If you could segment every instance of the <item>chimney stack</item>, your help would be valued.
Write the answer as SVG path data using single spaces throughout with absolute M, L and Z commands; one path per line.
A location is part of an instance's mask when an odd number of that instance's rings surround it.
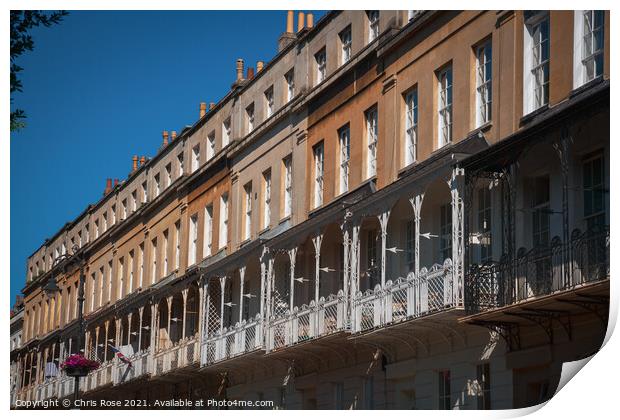
M 244 60 L 240 58 L 236 60 L 236 65 L 237 77 L 236 81 L 239 82 L 243 79 L 244 61 Z
M 145 162 L 146 164 L 146 160 L 145 156 L 142 156 L 140 159 L 140 166 L 144 166 Z
M 262 61 L 257 61 L 256 66 L 256 72 L 259 73 L 261 72 L 264 66 L 264 62 Z
M 114 181 L 114 188 L 116 188 L 119 184 L 119 179 L 115 178 Z
M 298 25 L 297 32 L 300 32 L 305 26 L 305 21 L 304 23 L 305 17 L 305 16 L 304 12 L 299 12 L 298 15 Z
M 252 67 L 248 67 L 247 71 L 247 75 L 246 79 L 249 80 L 250 80 L 254 78 L 254 68 Z
M 199 113 L 199 117 L 202 118 L 206 113 L 206 104 L 205 102 L 201 102 L 200 105 L 199 109 L 200 109 Z
M 307 28 L 309 29 L 313 28 L 314 24 L 313 15 L 313 13 L 308 13 L 306 18 L 307 22 Z
M 289 10 L 287 13 L 286 28 L 286 33 L 293 33 L 294 19 L 294 12 L 293 10 Z
M 165 130 L 162 132 L 163 144 L 162 142 L 162 147 L 166 147 L 168 144 L 168 132 L 169 131 Z
M 177 136 L 177 132 L 173 130 L 172 132 L 171 130 L 171 140 L 175 140 Z
M 278 50 L 279 52 L 285 49 L 290 44 L 295 41 L 296 37 L 294 30 L 294 11 L 292 10 L 287 11 L 286 27 L 286 31 L 279 36 L 278 43 Z
M 134 155 L 132 159 L 133 162 L 132 167 L 132 172 L 135 172 L 137 170 L 138 164 L 138 156 L 136 155 Z
M 108 195 L 112 190 L 112 180 L 111 178 L 107 178 L 106 181 L 106 186 L 104 192 L 104 196 Z
M 210 102 L 209 105 L 209 110 L 211 110 L 215 108 L 215 104 L 214 102 Z

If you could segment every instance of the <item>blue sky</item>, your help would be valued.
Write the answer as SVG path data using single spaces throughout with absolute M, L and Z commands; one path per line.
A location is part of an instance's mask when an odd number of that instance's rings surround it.
M 44 241 L 102 196 L 106 178 L 126 178 L 131 169 L 131 156 L 153 156 L 161 143 L 161 130 L 180 130 L 197 120 L 199 102 L 216 102 L 226 94 L 235 78 L 235 59 L 243 58 L 247 66 L 255 67 L 256 60 L 269 61 L 277 52 L 277 38 L 285 29 L 286 11 L 233 11 L 168 12 L 150 11 L 121 12 L 103 11 L 99 12 L 71 12 L 60 25 L 33 30 L 35 49 L 21 57 L 17 63 L 25 69 L 21 76 L 25 92 L 14 95 L 14 104 L 27 112 L 27 128 L 11 135 L 11 271 L 11 305 L 25 283 L 26 260 Z M 315 11 L 315 23 L 324 13 Z

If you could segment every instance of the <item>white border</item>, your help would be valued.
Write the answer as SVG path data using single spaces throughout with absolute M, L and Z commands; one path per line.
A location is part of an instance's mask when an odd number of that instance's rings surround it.
M 485 412 L 473 411 L 450 412 L 426 411 L 420 414 L 426 419 L 453 417 L 473 419 L 517 417 L 531 413 L 531 419 L 546 419 L 550 416 L 563 419 L 610 418 L 617 409 L 617 387 L 620 346 L 617 336 L 609 336 L 615 326 L 618 308 L 618 289 L 611 284 L 610 326 L 604 347 L 587 365 L 575 379 L 571 380 L 546 404 L 529 409 Z M 153 0 L 148 2 L 131 0 L 93 0 L 88 2 L 71 0 L 60 1 L 10 0 L 5 3 L 0 22 L 4 34 L 9 33 L 9 9 L 126 10 L 152 9 L 201 10 L 259 9 L 282 10 L 294 7 L 298 10 L 345 9 L 370 9 L 379 5 L 384 9 L 405 9 L 409 2 L 388 0 L 351 2 L 318 0 L 312 1 L 297 1 L 267 0 L 251 2 L 235 0 L 223 2 L 177 0 L 173 1 Z M 584 7 L 584 2 L 570 1 L 556 2 L 527 0 L 515 2 L 470 1 L 464 4 L 437 0 L 410 2 L 418 9 L 448 9 L 457 6 L 469 9 L 527 8 L 538 9 L 579 9 Z M 1 207 L 0 228 L 6 239 L 10 230 L 10 182 L 10 146 L 9 135 L 2 140 L 0 159 L 0 191 L 5 199 L 5 205 Z M 615 3 L 610 1 L 587 1 L 595 9 L 611 9 L 611 73 L 616 74 L 614 63 L 617 48 Z M 78 417 L 101 418 L 126 414 L 97 411 L 82 413 L 74 411 L 46 411 L 45 418 Z M 8 294 L 10 251 L 9 242 L 5 239 L 0 245 L 0 255 L 6 284 L 2 293 L 6 303 L 10 300 Z M 353 412 L 321 412 L 318 416 L 353 416 L 357 419 L 372 418 L 384 415 L 375 411 L 358 411 Z M 192 417 L 196 416 L 241 417 L 249 413 L 241 411 L 198 412 L 184 411 L 183 416 Z M 9 307 L 2 312 L 1 328 L 6 338 L 5 364 L 8 360 L 9 332 Z M 253 411 L 249 415 L 260 418 L 290 417 L 291 411 Z M 611 125 L 611 161 L 616 157 L 617 141 L 619 141 L 616 120 L 612 118 Z M 5 116 L 9 111 L 9 85 L 5 82 L 3 90 L 5 99 L 1 103 L 2 111 Z M 11 411 L 10 415 L 17 419 L 42 414 L 29 411 Z M 9 393 L 9 380 L 5 378 L 0 392 L 8 407 Z M 5 59 L 5 72 L 9 69 L 8 43 L 6 41 L 0 45 Z M 617 252 L 616 242 L 612 241 L 611 272 L 615 271 Z M 149 411 L 147 415 L 155 419 L 167 417 L 171 414 L 161 411 Z M 619 180 L 617 168 L 612 165 L 610 185 L 616 185 Z M 616 194 L 611 194 L 611 214 L 616 214 L 618 209 Z M 313 412 L 296 411 L 292 416 L 306 418 L 317 415 Z M 2 121 L 3 133 L 10 133 L 6 116 Z M 614 223 L 611 228 L 611 236 L 616 239 L 618 230 Z M 404 418 L 413 414 L 390 411 L 398 417 Z M 617 96 L 612 92 L 611 100 L 612 110 Z M 5 73 L 5 81 L 9 76 Z

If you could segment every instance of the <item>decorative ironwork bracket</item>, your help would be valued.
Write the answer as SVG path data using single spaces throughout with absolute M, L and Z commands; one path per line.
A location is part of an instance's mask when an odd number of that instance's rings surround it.
M 521 349 L 520 334 L 520 327 L 518 323 L 510 322 L 488 321 L 479 320 L 475 321 L 469 321 L 470 324 L 484 327 L 491 331 L 500 335 L 507 344 L 509 352 Z

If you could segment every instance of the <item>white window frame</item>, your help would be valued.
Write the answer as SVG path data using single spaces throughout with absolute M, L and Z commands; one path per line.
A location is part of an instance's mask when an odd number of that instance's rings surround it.
M 99 270 L 99 276 L 100 280 L 99 285 L 99 295 L 97 301 L 98 299 L 98 307 L 101 307 L 103 303 L 103 295 L 105 287 L 105 281 L 104 266 L 102 265 Z M 62 294 L 59 295 L 61 300 L 62 302 Z
M 212 255 L 212 249 L 213 227 L 213 206 L 214 205 L 210 204 L 205 207 L 205 217 L 204 224 L 203 241 L 204 239 L 203 248 L 203 257 L 206 257 Z
M 339 36 L 341 44 L 341 64 L 344 64 L 349 61 L 351 57 L 352 47 L 352 36 L 351 25 L 348 25 L 345 29 L 340 32 Z
M 368 25 L 368 43 L 370 43 L 376 39 L 379 35 L 379 24 L 380 12 L 377 10 L 373 10 L 371 11 L 367 11 Z
M 220 198 L 220 218 L 219 241 L 219 249 L 225 248 L 227 244 L 228 224 L 228 193 L 223 193 Z
M 366 156 L 366 175 L 368 179 L 377 175 L 377 157 L 378 135 L 378 110 L 377 106 L 374 106 L 365 113 L 366 131 L 366 143 L 367 147 Z
M 133 268 L 134 262 L 134 252 L 133 250 L 129 252 L 129 258 L 128 271 L 129 281 L 128 286 L 129 284 L 129 289 L 128 293 L 132 293 L 134 285 L 133 283 L 134 279 L 134 272 Z
M 169 271 L 168 257 L 169 251 L 168 253 L 169 243 L 169 231 L 167 228 L 163 233 L 163 237 L 164 241 L 163 246 L 163 275 L 164 277 L 168 275 Z
M 119 258 L 119 262 L 118 277 L 119 281 L 117 293 L 117 300 L 119 300 L 123 298 L 124 294 L 124 259 L 125 258 L 121 257 Z
M 418 92 L 417 87 L 409 91 L 405 96 L 405 135 L 404 166 L 407 166 L 416 162 L 417 158 L 418 128 Z
M 574 35 L 573 68 L 573 87 L 577 88 L 602 75 L 604 70 L 604 62 L 605 30 L 604 32 L 605 11 L 599 10 L 576 10 L 574 13 Z
M 229 116 L 222 124 L 222 148 L 223 148 L 228 145 L 231 139 L 231 132 L 232 134 L 231 125 L 231 120 Z
M 549 35 L 550 27 L 550 22 L 548 12 L 538 12 L 526 18 L 524 33 L 524 77 L 523 90 L 524 108 L 523 113 L 526 115 L 540 108 L 548 103 L 549 97 L 549 77 L 550 39 Z M 542 29 L 546 27 L 547 38 L 544 38 Z
M 144 243 L 139 244 L 140 262 L 139 282 L 138 287 L 142 289 L 144 282 L 144 272 L 145 266 L 144 268 L 145 258 L 145 250 Z
M 207 137 L 207 147 L 206 158 L 208 162 L 215 154 L 215 131 L 212 131 Z
M 191 170 L 192 173 L 196 171 L 198 168 L 200 164 L 200 144 L 196 144 L 192 149 L 192 153 Z
M 274 91 L 273 86 L 272 84 L 264 93 L 266 109 L 266 118 L 268 118 L 272 116 L 274 112 Z
M 350 129 L 348 124 L 341 128 L 338 133 L 339 141 L 339 190 L 339 195 L 348 192 L 349 188 L 350 162 Z
M 438 72 L 437 76 L 438 90 L 438 106 L 437 110 L 438 114 L 438 149 L 452 142 L 452 123 L 453 119 L 452 112 L 453 94 L 452 89 L 453 85 L 452 66 L 450 65 Z
M 107 278 L 107 296 L 108 302 L 111 302 L 112 298 L 112 280 L 113 266 L 113 262 L 111 259 L 108 263 Z M 68 307 L 70 306 L 69 304 Z
M 263 224 L 262 228 L 265 229 L 269 228 L 271 221 L 271 180 L 271 170 L 263 172 L 263 192 L 264 196 L 263 201 Z
M 131 194 L 131 202 L 132 212 L 135 212 L 137 208 L 137 192 L 135 189 Z
M 158 278 L 157 265 L 158 267 L 158 247 L 157 238 L 154 238 L 151 242 L 151 274 L 152 284 L 155 284 L 157 282 Z
M 175 224 L 175 251 L 174 266 L 177 271 L 180 267 L 181 242 L 181 223 L 182 222 L 178 221 Z
M 251 103 L 246 109 L 247 132 L 247 134 L 251 133 L 254 129 L 255 117 L 255 112 L 254 103 Z
M 285 75 L 285 79 L 287 84 L 287 102 L 291 101 L 293 98 L 295 94 L 295 86 L 294 73 L 294 69 L 290 69 Z
M 188 267 L 194 265 L 197 260 L 197 251 L 198 229 L 198 214 L 196 213 L 190 217 L 189 241 L 188 252 Z
M 250 239 L 251 233 L 252 204 L 252 186 L 250 182 L 244 186 L 244 221 L 243 240 L 247 240 Z
M 161 189 L 160 181 L 160 177 L 159 173 L 154 176 L 155 188 L 155 192 L 154 197 L 158 197 L 160 193 Z M 125 217 L 127 216 L 123 216 L 123 220 Z M 125 207 L 124 205 L 123 207 Z
M 284 174 L 284 206 L 283 217 L 285 218 L 290 216 L 292 212 L 292 190 L 293 186 L 292 179 L 292 156 L 288 156 L 283 160 Z
M 177 155 L 177 159 L 178 175 L 179 178 L 183 176 L 184 170 L 184 155 L 182 151 L 181 153 Z
M 91 282 L 90 289 L 91 287 L 90 310 L 91 312 L 95 310 L 96 300 L 97 283 L 97 279 L 96 272 L 91 273 Z M 52 302 L 48 300 L 48 310 L 51 306 L 50 303 Z M 48 319 L 48 325 L 50 320 L 52 319 Z
M 324 47 L 315 54 L 316 76 L 315 80 L 317 85 L 321 83 L 326 77 L 326 48 Z
M 172 182 L 172 165 L 173 164 L 169 163 L 165 166 L 165 170 L 166 176 L 164 189 L 170 186 Z M 135 200 L 132 201 L 135 203 Z M 132 195 L 133 197 L 133 192 Z
M 142 190 L 143 194 L 142 199 L 143 201 L 141 202 L 146 203 L 148 200 L 148 192 L 147 181 L 144 181 L 142 184 Z
M 324 144 L 322 141 L 315 146 L 313 151 L 314 159 L 314 208 L 320 207 L 323 203 L 324 183 Z
M 475 48 L 476 59 L 476 127 L 479 127 L 492 120 L 492 44 L 490 39 Z

